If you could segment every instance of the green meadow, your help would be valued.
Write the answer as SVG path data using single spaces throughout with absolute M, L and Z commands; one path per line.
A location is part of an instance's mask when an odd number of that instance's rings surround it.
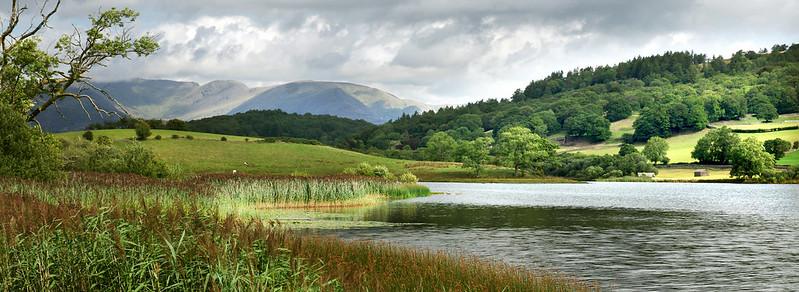
M 636 117 L 634 116 L 611 124 L 612 138 L 605 143 L 593 144 L 584 144 L 562 147 L 563 152 L 578 152 L 601 155 L 618 153 L 621 144 L 620 137 L 625 133 L 633 133 L 632 123 Z M 702 131 L 675 135 L 666 139 L 670 147 L 667 155 L 671 159 L 671 163 L 688 163 L 695 162 L 695 159 L 691 158 L 691 154 L 697 142 L 710 130 L 706 129 Z M 782 115 L 779 119 L 769 123 L 763 123 L 750 116 L 739 121 L 728 121 L 710 124 L 714 127 L 726 126 L 738 129 L 767 129 L 799 125 L 799 114 Z M 741 138 L 754 137 L 761 141 L 779 138 L 792 142 L 799 141 L 799 130 L 787 130 L 783 131 L 760 133 L 739 133 Z M 793 152 L 777 162 L 782 165 L 799 165 L 799 154 Z M 643 145 L 635 145 L 639 150 L 643 149 Z

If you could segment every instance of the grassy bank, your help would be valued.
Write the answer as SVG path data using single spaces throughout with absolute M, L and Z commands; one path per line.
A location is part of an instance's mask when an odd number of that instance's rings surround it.
M 325 199 L 310 199 L 317 202 L 344 201 L 377 191 L 384 191 L 397 185 L 346 184 L 341 178 L 326 178 L 310 181 L 286 181 L 270 184 L 265 177 L 236 178 L 209 176 L 180 180 L 156 180 L 128 175 L 72 174 L 66 180 L 43 183 L 0 177 L 0 286 L 5 290 L 63 291 L 68 290 L 140 290 L 217 291 L 310 290 L 429 291 L 441 289 L 471 291 L 585 291 L 593 287 L 569 278 L 543 273 L 536 273 L 493 262 L 365 242 L 346 242 L 333 238 L 294 233 L 252 212 L 259 203 L 276 201 L 269 193 L 288 193 L 279 202 L 308 201 L 307 195 L 318 196 L 321 192 L 288 189 L 326 188 L 339 195 Z M 318 186 L 332 179 L 341 180 Z M 276 192 L 269 188 L 288 188 Z

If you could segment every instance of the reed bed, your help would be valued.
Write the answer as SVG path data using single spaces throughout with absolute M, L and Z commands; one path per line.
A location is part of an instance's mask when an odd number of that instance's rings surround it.
M 278 223 L 253 217 L 241 217 L 223 204 L 244 205 L 260 202 L 323 202 L 344 201 L 375 193 L 394 198 L 426 192 L 408 185 L 343 177 L 318 178 L 201 176 L 177 181 L 151 179 L 134 176 L 82 173 L 74 173 L 64 180 L 55 182 L 38 182 L 0 177 L 0 289 L 7 291 L 264 291 L 579 291 L 597 290 L 594 286 L 556 275 L 536 273 L 498 263 L 367 242 L 346 242 L 336 238 L 294 233 Z M 319 200 L 307 196 L 322 196 L 324 191 L 336 193 Z

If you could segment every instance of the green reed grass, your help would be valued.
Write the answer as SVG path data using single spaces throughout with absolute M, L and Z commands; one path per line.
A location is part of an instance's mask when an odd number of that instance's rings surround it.
M 226 212 L 222 203 L 243 205 L 261 202 L 305 202 L 329 200 L 346 200 L 375 192 L 394 198 L 429 192 L 422 188 L 381 181 L 358 181 L 352 178 L 233 178 L 208 176 L 179 181 L 149 179 L 136 176 L 89 174 L 72 174 L 67 180 L 46 183 L 0 178 L 0 289 L 7 291 L 251 291 L 281 290 L 286 291 L 499 291 L 588 291 L 596 288 L 582 282 L 556 275 L 536 273 L 497 263 L 489 263 L 470 257 L 461 257 L 365 242 L 347 242 L 334 238 L 295 233 L 269 221 L 240 217 L 233 212 Z

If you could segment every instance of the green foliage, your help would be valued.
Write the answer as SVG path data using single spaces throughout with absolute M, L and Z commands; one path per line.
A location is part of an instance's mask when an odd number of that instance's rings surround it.
M 516 126 L 503 129 L 500 133 L 496 148 L 497 155 L 499 156 L 503 164 L 514 168 L 514 175 L 519 175 L 519 170 L 524 175 L 525 169 L 532 169 L 538 161 L 540 162 L 554 154 L 557 146 L 548 140 L 533 133 L 528 128 Z
M 187 130 L 187 124 L 186 122 L 179 119 L 170 119 L 164 124 L 166 129 L 173 130 L 183 131 Z
M 175 134 L 174 134 L 170 137 L 173 139 L 178 139 L 181 137 L 179 135 Z
M 61 152 L 58 141 L 49 134 L 43 132 L 37 127 L 29 127 L 23 115 L 11 107 L 0 102 L 0 139 L 0 176 L 12 176 L 36 179 L 50 179 L 57 178 L 62 165 Z
M 791 148 L 795 149 L 799 149 L 799 141 L 794 141 L 793 143 L 793 147 Z
M 633 126 L 635 130 L 632 138 L 636 141 L 647 141 L 652 137 L 669 137 L 671 134 L 671 127 L 670 116 L 664 107 L 658 106 L 652 106 L 644 109 L 638 119 L 634 122 Z
M 618 155 L 623 156 L 634 153 L 638 153 L 638 151 L 635 147 L 634 145 L 626 143 L 625 143 L 623 144 L 622 144 L 619 150 Z
M 437 161 L 452 161 L 456 158 L 454 157 L 457 146 L 456 140 L 444 132 L 437 132 L 432 134 L 428 140 L 424 149 L 425 156 L 428 160 Z
M 93 141 L 94 139 L 94 135 L 92 131 L 87 131 L 82 134 L 82 136 L 83 138 L 88 141 Z
M 792 146 L 790 142 L 779 138 L 775 138 L 777 139 L 767 140 L 763 144 L 765 151 L 773 155 L 776 160 L 778 160 L 784 157 L 786 152 L 791 150 L 791 146 Z
M 755 138 L 751 137 L 743 140 L 735 145 L 730 152 L 730 160 L 732 167 L 729 175 L 740 178 L 751 178 L 759 176 L 772 170 L 775 163 L 774 157 L 766 151 L 762 144 Z
M 172 170 L 162 161 L 157 158 L 154 153 L 137 143 L 121 146 L 115 146 L 111 144 L 102 143 L 90 143 L 78 140 L 74 142 L 66 141 L 64 152 L 65 167 L 67 170 L 112 173 L 131 173 L 151 177 L 163 178 L 174 174 Z
M 755 104 L 753 111 L 757 118 L 766 122 L 770 122 L 779 117 L 777 110 L 770 102 L 766 101 L 762 101 Z
M 624 156 L 616 155 L 587 155 L 579 153 L 564 153 L 550 157 L 544 164 L 545 173 L 549 175 L 586 179 L 606 178 L 628 176 L 635 176 L 639 172 L 657 172 L 657 170 L 644 156 L 638 153 L 631 153 Z
M 188 121 L 186 128 L 192 131 L 231 135 L 269 137 L 290 137 L 317 140 L 325 144 L 351 148 L 360 147 L 363 142 L 352 137 L 354 133 L 359 133 L 373 129 L 375 126 L 363 120 L 353 120 L 327 115 L 318 115 L 292 114 L 286 113 L 280 110 L 255 110 L 247 112 Z
M 113 143 L 112 139 L 110 137 L 106 136 L 103 135 L 98 137 L 95 142 L 99 145 L 106 146 L 111 146 Z
M 162 138 L 162 136 L 161 135 L 157 135 L 153 138 L 156 140 L 161 140 Z
M 465 141 L 461 142 L 460 149 L 461 160 L 464 168 L 469 168 L 473 170 L 475 176 L 478 177 L 483 168 L 483 165 L 488 161 L 491 148 L 494 142 L 493 138 L 489 137 L 481 137 L 471 141 Z
M 598 114 L 590 112 L 582 112 L 566 119 L 563 127 L 567 132 L 567 134 L 571 136 L 586 137 L 596 142 L 606 140 L 611 137 L 610 126 L 610 122 L 606 119 Z
M 227 141 L 227 138 L 223 136 L 220 138 L 220 141 L 224 142 Z
M 631 103 L 628 99 L 622 98 L 611 98 L 605 106 L 605 110 L 607 119 L 611 122 L 622 120 L 628 117 L 632 114 L 633 110 Z
M 392 180 L 395 178 L 394 176 L 386 166 L 382 165 L 371 165 L 368 163 L 364 162 L 353 168 L 348 168 L 343 171 L 344 174 L 351 175 L 371 177 L 377 177 L 385 179 Z
M 150 136 L 152 135 L 151 129 L 149 124 L 143 121 L 138 121 L 136 124 L 135 131 L 137 140 L 145 140 Z
M 740 142 L 740 138 L 729 127 L 721 127 L 723 128 L 713 129 L 700 139 L 691 154 L 692 158 L 697 159 L 700 163 L 707 164 L 728 164 L 730 159 L 730 152 L 733 147 Z
M 184 137 L 188 140 L 192 140 L 195 138 L 191 135 L 186 135 L 186 137 Z
M 418 179 L 413 173 L 407 172 L 402 174 L 398 177 L 398 181 L 404 183 L 417 183 L 418 181 Z
M 669 148 L 668 142 L 664 139 L 659 137 L 651 137 L 647 142 L 642 152 L 643 155 L 649 160 L 656 164 L 659 162 L 666 164 L 669 162 L 669 158 L 666 155 Z

